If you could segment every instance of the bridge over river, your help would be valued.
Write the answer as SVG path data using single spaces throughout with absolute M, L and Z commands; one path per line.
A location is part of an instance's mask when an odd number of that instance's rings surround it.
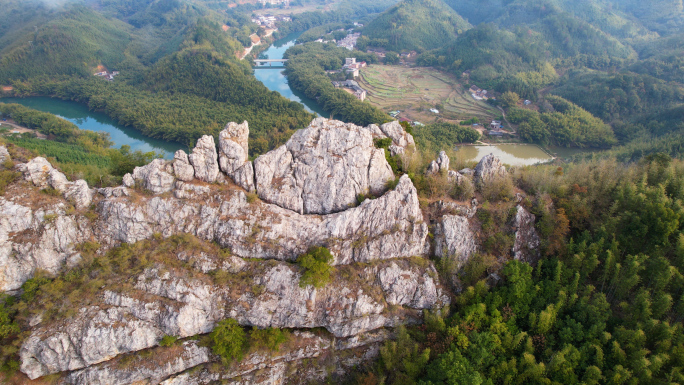
M 274 63 L 278 66 L 284 66 L 285 62 L 289 59 L 255 59 L 253 60 L 257 69 L 259 67 L 265 67 L 268 63 L 268 67 L 272 67 Z

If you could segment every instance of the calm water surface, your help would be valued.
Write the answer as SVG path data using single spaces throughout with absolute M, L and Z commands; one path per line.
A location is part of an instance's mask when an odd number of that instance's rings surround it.
M 0 98 L 0 102 L 7 103 L 17 103 L 41 111 L 51 113 L 72 122 L 81 129 L 93 131 L 103 131 L 109 133 L 115 147 L 119 148 L 123 145 L 129 145 L 133 151 L 138 150 L 145 152 L 153 151 L 170 160 L 177 149 L 188 149 L 179 143 L 165 141 L 144 136 L 138 130 L 120 125 L 103 113 L 91 111 L 85 105 L 70 101 L 45 97 L 31 97 L 29 98 Z
M 518 144 L 498 144 L 500 145 L 482 146 L 458 146 L 457 156 L 462 157 L 463 160 L 474 161 L 478 161 L 486 155 L 492 154 L 500 158 L 503 163 L 510 165 L 518 166 L 531 165 L 548 161 L 552 159 L 549 155 L 540 148 L 534 145 Z
M 270 68 L 269 65 L 255 67 L 254 75 L 259 80 L 270 90 L 279 92 L 283 96 L 291 100 L 303 104 L 307 111 L 316 113 L 320 116 L 327 117 L 330 116 L 322 110 L 312 99 L 308 98 L 301 93 L 290 88 L 285 75 L 283 74 L 284 68 Z M 296 39 L 302 32 L 290 34 L 276 41 L 266 50 L 259 54 L 259 59 L 282 59 L 284 52 L 295 44 Z

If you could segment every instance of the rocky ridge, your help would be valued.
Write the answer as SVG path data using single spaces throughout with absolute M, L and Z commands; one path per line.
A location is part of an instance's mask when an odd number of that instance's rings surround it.
M 397 123 L 364 127 L 316 118 L 308 128 L 298 131 L 286 144 L 250 162 L 247 157 L 248 123 L 229 123 L 219 136 L 218 152 L 211 137 L 202 137 L 190 155 L 178 150 L 173 161 L 156 160 L 124 177 L 123 186 L 90 190 L 84 181 L 71 182 L 41 157 L 17 166 L 26 181 L 10 187 L 0 201 L 0 290 L 14 292 L 39 268 L 55 275 L 82 259 L 76 246 L 85 241 L 97 241 L 101 253 L 124 242 L 133 243 L 156 237 L 189 234 L 229 249 L 233 254 L 227 261 L 214 255 L 177 254 L 176 258 L 189 264 L 200 277 L 156 263 L 138 275 L 132 292 L 103 288 L 96 301 L 80 308 L 72 320 L 36 321 L 21 350 L 21 370 L 32 378 L 60 372 L 71 372 L 62 379 L 67 383 L 130 383 L 140 381 L 171 384 L 229 382 L 238 375 L 260 381 L 262 372 L 243 371 L 214 373 L 207 365 L 217 358 L 187 340 L 176 356 L 165 361 L 163 368 L 123 372 L 115 365 L 120 359 L 146 349 L 156 349 L 163 335 L 187 337 L 210 332 L 220 319 L 233 318 L 243 325 L 258 327 L 308 328 L 324 327 L 333 337 L 350 340 L 403 323 L 420 322 L 422 309 L 438 309 L 449 303 L 431 263 L 414 260 L 431 252 L 428 230 L 415 187 L 406 174 L 387 192 L 386 183 L 395 178 L 382 150 L 374 147 L 373 139 L 391 138 L 390 153 L 399 156 L 413 145 L 413 138 Z M 478 208 L 476 199 L 468 206 L 439 201 L 441 213 L 435 227 L 434 254 L 442 258 L 456 258 L 463 264 L 478 248 L 471 222 Z M 340 271 L 347 272 L 322 289 L 298 286 L 300 270 L 289 263 L 313 246 L 328 246 Z M 534 217 L 519 206 L 514 256 L 524 259 L 535 252 Z M 280 376 L 305 356 L 296 355 L 291 358 L 260 358 L 250 362 Z M 443 151 L 435 165 L 457 183 L 473 176 L 449 170 L 449 159 Z M 491 159 L 477 166 L 475 178 L 502 174 L 500 162 Z M 59 190 L 64 198 L 39 199 L 28 185 Z M 218 285 L 209 278 L 219 270 L 229 274 L 228 283 Z M 380 196 L 357 204 L 357 195 L 369 193 Z M 299 373 L 307 378 L 323 378 L 320 370 Z M 377 340 L 367 349 L 362 354 L 377 354 Z M 204 369 L 175 375 L 198 365 Z M 337 361 L 338 370 L 346 364 Z

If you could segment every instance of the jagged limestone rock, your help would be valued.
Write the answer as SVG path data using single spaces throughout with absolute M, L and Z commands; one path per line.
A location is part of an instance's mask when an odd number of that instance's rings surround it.
M 254 170 L 252 162 L 248 162 L 248 141 L 249 131 L 248 124 L 246 121 L 241 124 L 231 122 L 219 133 L 219 163 L 221 170 L 227 174 L 235 183 L 248 191 L 255 191 L 254 178 Z
M 135 186 L 135 181 L 131 173 L 126 173 L 122 180 L 124 188 L 125 187 L 131 188 Z
M 140 350 L 157 344 L 164 334 L 150 323 L 137 319 L 124 308 L 115 308 L 103 309 L 93 306 L 80 310 L 78 315 L 57 329 L 37 329 L 24 342 L 19 353 L 21 360 L 20 370 L 31 379 L 62 371 L 79 369 L 108 360 L 122 353 Z
M 6 147 L 4 146 L 0 146 L 0 163 L 3 163 L 7 161 L 11 161 L 11 157 Z
M 241 124 L 230 122 L 219 134 L 219 162 L 221 170 L 230 176 L 234 171 L 243 166 L 248 159 L 248 143 L 249 131 L 248 124 L 246 121 Z
M 210 332 L 219 320 L 230 317 L 245 325 L 261 327 L 302 328 L 324 327 L 336 337 L 348 337 L 380 328 L 416 321 L 421 317 L 420 308 L 437 309 L 449 304 L 449 299 L 433 279 L 434 269 L 430 264 L 418 264 L 408 259 L 377 264 L 378 273 L 368 272 L 365 279 L 348 282 L 340 275 L 323 288 L 303 287 L 299 285 L 300 271 L 294 265 L 282 262 L 267 264 L 256 262 L 245 262 L 246 281 L 238 274 L 227 276 L 228 281 L 221 285 L 214 284 L 207 276 L 201 277 L 188 271 L 168 269 L 161 265 L 149 267 L 136 277 L 133 292 L 120 293 L 104 289 L 104 293 L 69 319 L 40 323 L 24 342 L 20 351 L 21 370 L 33 379 L 47 374 L 84 368 L 109 360 L 120 354 L 156 347 L 163 334 L 184 337 Z M 374 288 L 378 280 L 383 282 L 381 296 Z M 389 305 L 403 306 L 390 310 Z M 219 256 L 208 256 L 217 262 Z
M 26 180 L 31 182 L 40 189 L 46 189 L 49 185 L 49 177 L 50 173 L 54 168 L 44 157 L 36 157 L 25 164 L 19 165 L 19 170 L 23 173 Z
M 435 227 L 434 244 L 435 242 L 435 255 L 441 258 L 453 258 L 457 263 L 457 270 L 461 267 L 477 249 L 475 235 L 471 228 L 467 217 L 456 215 L 444 215 Z
M 174 173 L 177 178 L 182 181 L 188 182 L 194 180 L 194 167 L 190 164 L 188 156 L 183 150 L 177 150 L 174 155 L 173 167 Z
M 392 138 L 392 143 L 389 148 L 390 153 L 393 157 L 398 154 L 403 154 L 407 148 L 415 147 L 415 143 L 411 134 L 407 133 L 397 120 L 392 122 L 386 123 L 380 126 L 380 131 L 387 137 Z
M 66 191 L 70 184 L 70 183 L 64 174 L 59 171 L 55 169 L 51 169 L 49 173 L 48 178 L 48 184 L 53 188 L 57 190 L 62 193 Z
M 199 180 L 206 182 L 212 183 L 216 181 L 219 175 L 218 157 L 213 136 L 205 135 L 198 140 L 196 145 L 192 152 L 188 157 L 190 163 L 194 169 L 194 176 Z
M 71 201 L 77 209 L 82 209 L 90 206 L 93 198 L 93 192 L 88 186 L 86 180 L 77 180 L 70 185 L 64 193 L 64 197 L 69 201 Z
M 126 187 L 120 186 L 118 187 L 111 187 L 101 188 L 97 190 L 98 192 L 106 198 L 116 197 L 130 196 L 130 192 Z
M 358 195 L 370 193 L 372 185 L 378 194 L 379 187 L 394 179 L 391 167 L 374 146 L 371 130 L 351 124 L 347 124 L 337 121 L 317 118 L 305 129 L 297 131 L 284 146 L 259 157 L 255 162 L 256 188 L 260 198 L 266 201 L 297 212 L 307 214 L 327 214 L 345 210 L 356 203 Z
M 529 212 L 522 206 L 518 204 L 515 222 L 516 229 L 514 247 L 513 246 L 514 259 L 529 263 L 536 263 L 539 258 L 539 251 L 540 239 L 535 227 L 535 216 Z
M 175 184 L 174 196 L 179 199 L 196 198 L 209 194 L 211 190 L 208 186 L 201 186 L 183 182 L 178 179 Z
M 474 171 L 474 179 L 477 184 L 485 184 L 497 178 L 502 178 L 507 176 L 507 172 L 505 167 L 499 158 L 494 156 L 492 153 L 483 157 L 477 165 Z
M 175 374 L 180 373 L 190 368 L 209 362 L 213 357 L 209 348 L 199 346 L 197 341 L 189 340 L 180 344 L 180 350 L 174 347 L 166 348 L 158 348 L 153 354 L 146 358 L 139 358 L 123 365 L 117 360 L 92 366 L 69 373 L 64 380 L 64 384 L 77 385 L 102 385 L 115 384 L 119 385 L 139 383 L 148 383 L 157 384 L 168 377 Z
M 141 181 L 143 188 L 144 188 L 156 194 L 160 194 L 169 191 L 173 188 L 175 179 L 172 174 L 173 168 L 164 159 L 155 159 L 147 165 L 140 167 L 136 167 L 133 172 L 132 177 L 136 180 Z M 129 187 L 126 183 L 124 180 L 124 184 Z
M 67 260 L 76 254 L 75 246 L 89 237 L 91 233 L 90 226 L 85 226 L 74 217 L 63 215 L 66 207 L 63 203 L 34 210 L 29 207 L 17 204 L 0 197 L 0 291 L 5 292 L 18 290 L 25 281 L 30 278 L 37 269 L 41 269 L 53 274 L 59 273 L 64 267 Z M 15 241 L 16 236 L 21 234 L 30 234 L 30 238 L 21 238 Z

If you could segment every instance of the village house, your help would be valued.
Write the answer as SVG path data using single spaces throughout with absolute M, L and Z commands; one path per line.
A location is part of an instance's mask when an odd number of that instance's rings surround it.
M 353 95 L 359 100 L 364 101 L 367 95 L 366 90 L 359 86 L 358 82 L 351 80 L 341 81 L 343 82 L 335 81 L 331 82 L 335 87 L 342 88 L 346 88 L 351 90 Z
M 474 99 L 479 100 L 487 100 L 488 98 L 487 94 L 487 90 L 480 89 L 480 88 L 474 85 L 470 87 L 469 91 Z

